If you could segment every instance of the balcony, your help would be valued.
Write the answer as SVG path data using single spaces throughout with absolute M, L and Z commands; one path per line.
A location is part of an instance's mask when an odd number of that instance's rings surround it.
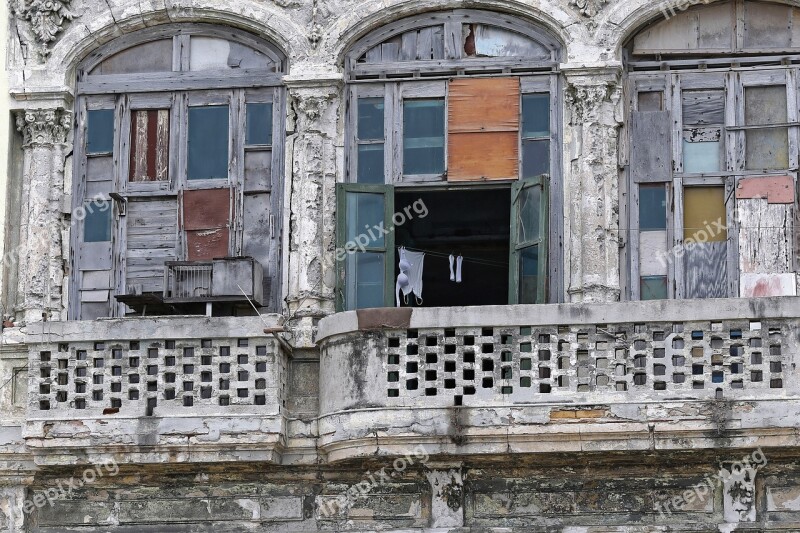
M 800 301 L 796 297 L 771 299 L 637 302 L 594 305 L 567 305 L 367 310 L 338 314 L 321 321 L 317 340 L 321 347 L 320 445 L 332 461 L 362 455 L 399 453 L 421 442 L 442 453 L 465 454 L 577 451 L 677 450 L 719 446 L 766 446 L 798 442 L 792 425 L 800 412 L 800 387 L 797 374 Z
M 263 333 L 264 325 L 259 317 L 165 317 L 155 318 L 112 319 L 87 322 L 56 322 L 31 324 L 25 329 L 29 354 L 29 382 L 27 419 L 23 437 L 40 462 L 72 463 L 78 453 L 130 453 L 133 461 L 148 462 L 164 460 L 221 461 L 240 460 L 277 461 L 285 438 L 284 426 L 287 356 L 276 339 Z

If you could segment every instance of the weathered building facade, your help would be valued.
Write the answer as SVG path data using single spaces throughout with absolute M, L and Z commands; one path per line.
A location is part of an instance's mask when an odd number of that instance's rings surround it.
M 800 531 L 800 456 L 798 171 L 800 163 L 800 3 L 739 0 L 685 2 L 629 0 L 353 2 L 342 0 L 180 0 L 172 1 L 12 0 L 7 68 L 15 134 L 9 146 L 2 281 L 3 334 L 0 349 L 0 532 L 273 531 L 506 531 L 513 532 Z

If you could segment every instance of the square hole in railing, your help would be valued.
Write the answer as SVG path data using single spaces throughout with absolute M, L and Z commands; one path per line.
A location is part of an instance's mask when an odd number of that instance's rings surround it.
M 672 329 L 674 334 L 675 333 L 681 333 L 684 331 L 684 327 L 682 323 L 674 323 Z
M 406 365 L 406 373 L 411 373 L 411 374 L 419 372 L 418 371 L 418 363 L 416 362 L 407 362 Z
M 228 346 L 220 346 L 219 349 L 219 356 L 224 357 L 230 356 L 230 347 Z
M 538 357 L 539 361 L 550 361 L 551 357 L 551 353 L 550 350 L 539 350 L 538 353 Z
M 481 352 L 485 354 L 488 353 L 493 353 L 494 351 L 494 344 L 490 343 L 483 343 L 481 347 Z
M 542 393 L 547 394 L 551 393 L 552 389 L 551 385 L 549 384 L 540 384 L 539 387 L 539 392 Z
M 466 346 L 471 346 L 475 344 L 475 339 L 473 335 L 465 335 L 463 338 L 463 345 Z
M 695 375 L 703 375 L 704 371 L 704 365 L 700 364 L 693 364 L 692 367 L 692 374 Z
M 93 401 L 102 401 L 103 399 L 103 391 L 101 390 L 94 390 L 92 394 L 92 397 Z
M 188 364 L 190 365 L 183 365 L 183 373 L 186 374 L 193 374 L 194 372 L 194 365 Z
M 83 382 L 76 382 L 75 385 L 75 393 L 80 394 L 82 394 L 86 392 L 86 384 Z
M 50 367 L 44 367 L 40 368 L 40 377 L 43 378 L 49 378 L 51 373 L 51 371 Z
M 409 343 L 406 347 L 406 354 L 409 355 L 418 355 L 419 353 L 419 348 L 417 344 L 413 344 Z
M 208 371 L 203 371 L 205 372 L 201 372 L 201 382 L 211 382 L 213 381 L 212 372 Z
M 544 366 L 540 366 L 538 369 L 538 375 L 540 379 L 549 379 L 551 376 L 551 369 L 548 367 Z
M 159 352 L 158 348 L 149 348 L 148 351 L 148 357 L 150 358 L 154 358 L 158 357 L 159 353 Z
M 87 351 L 83 350 L 77 350 L 76 353 L 76 360 L 79 361 L 85 361 L 87 358 Z M 116 358 L 121 360 L 121 349 L 120 352 L 120 356 Z
M 532 381 L 530 377 L 524 376 L 520 378 L 520 387 L 525 388 L 530 388 L 532 384 Z
M 455 354 L 456 352 L 456 345 L 454 344 L 447 344 L 445 345 L 444 346 L 444 353 L 449 355 L 450 354 Z
M 185 358 L 189 358 L 194 357 L 194 347 L 184 347 L 183 352 L 183 357 Z
M 130 341 L 129 344 L 129 349 L 132 350 L 139 350 L 140 348 L 140 342 L 138 341 Z
M 455 389 L 456 387 L 456 380 L 454 379 L 445 379 L 444 381 L 444 385 L 445 389 Z
M 165 340 L 164 344 L 165 348 L 166 349 L 170 350 L 171 349 L 175 349 L 176 345 L 176 344 L 175 340 Z
M 530 336 L 532 332 L 532 328 L 530 327 L 519 327 L 519 332 L 521 336 Z
M 731 329 L 730 332 L 730 338 L 733 340 L 742 338 L 742 330 L 740 329 Z
M 475 371 L 472 369 L 463 369 L 463 379 L 467 381 L 471 381 L 475 379 Z
M 513 344 L 514 336 L 510 334 L 501 334 L 500 339 L 501 344 L 506 345 L 508 345 Z
M 780 345 L 772 345 L 769 347 L 769 351 L 770 355 L 774 356 L 781 355 L 782 350 Z
M 100 368 L 104 367 L 104 359 L 100 358 L 96 358 L 93 360 L 93 364 L 94 368 Z
M 596 385 L 599 386 L 606 386 L 609 384 L 610 380 L 611 379 L 607 376 L 603 375 L 598 375 L 595 380 Z
M 724 373 L 721 371 L 713 371 L 712 374 L 712 383 L 723 383 L 724 381 Z
M 502 367 L 501 370 L 501 379 L 508 380 L 513 379 L 513 371 L 511 367 Z
M 471 386 L 465 386 L 463 389 L 463 394 L 466 395 L 473 395 L 477 392 L 476 391 L 475 387 Z
M 425 357 L 426 364 L 437 364 L 438 362 L 438 355 L 435 353 L 427 353 Z
M 268 371 L 267 370 L 267 363 L 265 362 L 257 362 L 255 366 L 256 366 L 256 372 L 260 373 Z M 399 360 L 398 358 L 398 362 L 399 364 Z
M 758 348 L 762 347 L 762 340 L 761 338 L 755 337 L 756 338 L 751 338 L 749 342 L 749 346 L 752 348 Z
M 201 348 L 207 349 L 212 348 L 212 340 L 210 339 L 201 339 L 200 344 L 201 342 Z
M 147 384 L 147 391 L 150 392 L 156 392 L 158 388 L 158 383 L 155 381 L 148 381 Z
M 122 391 L 122 386 L 120 382 L 113 382 L 110 384 L 110 388 L 111 392 L 113 392 L 117 393 Z
M 776 378 L 770 380 L 770 388 L 774 389 L 783 388 L 783 384 L 782 379 Z
M 254 404 L 257 405 L 266 405 L 266 396 L 264 395 L 255 395 L 254 398 Z
M 64 373 L 59 373 L 57 377 L 57 384 L 60 385 L 66 385 L 69 383 L 69 379 L 68 374 Z
M 183 396 L 183 404 L 186 408 L 187 407 L 193 406 L 193 397 L 191 396 Z
M 485 337 L 493 337 L 494 335 L 494 329 L 485 327 L 486 328 L 482 328 L 482 336 Z
M 119 398 L 111 398 L 110 401 L 111 408 L 116 408 L 118 409 L 122 407 L 122 400 Z
M 220 396 L 218 401 L 220 406 L 229 406 L 230 404 L 230 397 L 226 395 L 222 395 L 224 396 Z
M 604 341 L 599 341 L 595 343 L 595 349 L 601 351 L 606 351 L 608 348 L 608 342 Z
M 615 351 L 615 358 L 618 360 L 623 360 L 627 358 L 627 349 L 625 348 L 616 348 Z
M 130 374 L 129 373 L 128 378 L 129 383 L 134 384 L 138 384 L 140 381 L 140 376 L 137 374 Z
M 739 374 L 743 373 L 744 366 L 743 363 L 732 363 L 730 368 L 732 374 Z
M 419 384 L 418 379 L 414 378 L 415 379 L 410 379 L 406 380 L 406 389 L 409 390 L 418 390 L 419 386 Z
M 528 358 L 521 358 L 520 361 L 520 370 L 526 371 L 527 370 L 531 370 L 532 368 L 532 359 Z
M 443 333 L 444 337 L 448 338 L 452 338 L 456 336 L 456 330 L 453 328 L 446 328 Z
M 425 345 L 429 347 L 437 346 L 438 344 L 438 338 L 435 336 L 427 336 L 426 339 Z
M 226 378 L 221 378 L 219 381 L 219 389 L 222 390 L 229 390 L 230 388 L 230 380 Z
M 627 382 L 616 382 L 615 389 L 619 392 L 623 392 L 628 390 Z
M 418 330 L 414 329 L 410 329 L 408 330 L 407 331 L 407 338 L 417 338 L 418 336 Z
M 399 390 L 397 389 L 388 389 L 388 397 L 390 397 L 394 398 L 399 397 Z
M 94 350 L 96 351 L 100 351 L 105 350 L 105 343 L 101 341 L 94 343 Z
M 532 352 L 532 344 L 530 343 L 526 342 L 524 343 L 520 343 L 519 349 L 521 353 L 528 353 Z
M 437 389 L 434 387 L 430 387 L 425 389 L 425 396 L 436 396 L 437 394 Z
M 463 362 L 466 363 L 475 363 L 475 353 L 471 351 L 465 351 L 463 355 Z
M 69 345 L 66 343 L 59 343 L 58 346 L 58 351 L 61 352 L 68 352 L 69 350 Z
M 245 388 L 238 388 L 237 391 L 237 397 L 240 398 L 245 398 L 249 397 L 249 389 Z
M 494 384 L 493 378 L 489 377 L 484 377 L 482 380 L 482 388 L 486 389 L 488 388 L 492 388 Z
M 577 342 L 580 343 L 588 343 L 589 341 L 589 336 L 588 332 L 579 332 L 577 335 Z
M 638 351 L 642 351 L 646 349 L 647 347 L 647 342 L 643 340 L 635 340 L 634 343 L 634 349 Z
M 165 366 L 175 366 L 176 364 L 176 357 L 174 356 L 166 356 L 164 359 Z
M 744 385 L 742 380 L 735 380 L 731 382 L 731 388 L 734 389 L 743 389 Z
M 490 372 L 494 370 L 494 360 L 492 359 L 482 359 L 482 363 L 481 365 L 482 371 L 486 372 Z
M 425 380 L 428 381 L 435 381 L 437 378 L 437 372 L 434 370 L 426 370 L 425 373 Z
M 257 379 L 255 382 L 255 388 L 258 390 L 262 390 L 266 389 L 267 384 L 265 379 Z
M 738 345 L 732 345 L 729 350 L 729 352 L 732 357 L 741 357 L 743 356 L 745 351 L 744 346 L 740 345 L 736 344 Z
M 781 362 L 779 361 L 771 361 L 770 364 L 770 372 L 773 373 L 781 373 L 783 370 L 783 366 Z
M 564 370 L 568 369 L 571 365 L 569 356 L 562 356 L 564 357 L 559 357 L 557 363 L 559 371 L 560 370 Z
M 505 395 L 509 395 L 513 393 L 513 387 L 511 386 L 502 386 L 501 389 L 501 394 Z
M 763 360 L 761 352 L 752 352 L 751 355 L 751 364 L 755 364 L 758 365 L 762 364 Z
M 176 393 L 175 389 L 169 388 L 164 390 L 164 398 L 167 400 L 174 400 L 176 397 Z
M 666 375 L 666 366 L 664 365 L 654 365 L 653 368 L 653 372 L 655 376 L 662 376 Z
M 456 362 L 451 360 L 448 360 L 444 362 L 444 371 L 449 373 L 457 371 L 456 370 Z
M 724 345 L 724 340 L 718 337 L 712 337 L 711 340 L 710 345 L 712 349 L 723 349 Z
M 129 365 L 129 367 L 134 368 L 138 367 L 140 364 L 140 358 L 138 357 L 130 357 L 128 361 Z
M 393 371 L 392 372 L 388 372 L 387 377 L 387 381 L 391 383 L 398 382 L 399 382 L 400 378 L 399 372 Z
M 139 399 L 139 391 L 136 389 L 130 389 L 128 395 L 129 400 L 135 401 Z
M 665 339 L 665 332 L 661 331 L 654 331 L 652 334 L 653 341 L 656 342 L 663 342 Z
M 673 374 L 672 379 L 674 383 L 684 383 L 686 379 L 685 374 L 680 373 L 677 373 Z
M 599 370 L 604 370 L 608 368 L 609 366 L 609 360 L 606 358 L 597 358 L 595 362 L 596 368 Z
M 682 349 L 686 346 L 685 345 L 684 339 L 683 339 L 679 337 L 673 339 L 672 344 L 673 349 Z
M 704 389 L 704 381 L 693 381 L 692 386 L 693 389 L 698 390 Z
M 185 392 L 192 391 L 193 389 L 193 385 L 194 385 L 193 381 L 184 381 L 183 384 L 183 391 Z
M 120 366 L 113 366 L 112 369 L 112 376 L 121 376 L 122 374 L 122 367 Z
M 104 376 L 101 374 L 97 374 L 93 376 L 93 383 L 96 385 L 100 385 L 104 383 Z
M 229 373 L 231 367 L 230 363 L 220 363 L 219 365 L 219 369 L 220 373 Z
M 644 373 L 635 373 L 633 377 L 633 381 L 635 385 L 645 385 L 647 381 L 647 375 Z
M 242 370 L 238 371 L 237 376 L 238 381 L 242 382 L 243 381 L 247 381 L 249 378 L 249 372 L 247 371 Z
M 87 368 L 85 367 L 79 367 L 75 369 L 75 373 L 76 377 L 86 377 L 87 375 Z
M 242 339 L 238 339 L 237 342 L 237 347 L 241 348 L 250 346 L 249 345 L 249 339 L 244 338 Z
M 249 359 L 247 354 L 239 354 L 237 357 L 237 363 L 240 364 L 248 364 Z
M 512 362 L 513 360 L 512 353 L 509 351 L 503 351 L 500 358 L 501 362 Z
M 85 399 L 80 398 L 75 400 L 75 408 L 78 409 L 85 409 L 86 407 L 86 403 Z
M 58 368 L 62 370 L 65 369 L 67 369 L 69 365 L 69 361 L 66 359 L 59 359 L 58 362 Z
M 389 337 L 388 340 L 388 347 L 391 348 L 399 348 L 400 344 L 400 338 L 396 337 Z
M 151 376 L 155 376 L 158 375 L 158 366 L 156 365 L 148 365 L 147 368 L 147 375 Z
M 655 359 L 664 358 L 665 356 L 665 349 L 663 348 L 655 348 L 653 351 L 653 355 Z
M 559 376 L 558 376 L 556 381 L 559 388 L 564 388 L 569 386 L 569 376 L 563 375 Z
M 164 374 L 164 379 L 165 383 L 175 383 L 176 381 L 176 374 L 171 372 L 168 372 Z
M 547 344 L 551 343 L 551 338 L 550 334 L 540 334 L 538 337 L 538 342 L 541 344 Z
M 696 341 L 699 340 L 703 340 L 704 336 L 704 332 L 701 330 L 693 330 L 691 333 L 691 339 Z

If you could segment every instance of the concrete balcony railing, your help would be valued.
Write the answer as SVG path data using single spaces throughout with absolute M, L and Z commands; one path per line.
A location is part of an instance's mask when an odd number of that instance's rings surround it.
M 257 317 L 215 318 L 195 317 L 113 319 L 88 322 L 57 322 L 33 324 L 26 328 L 26 341 L 29 351 L 29 399 L 24 437 L 31 450 L 44 449 L 41 461 L 70 461 L 75 448 L 83 448 L 86 453 L 124 451 L 145 462 L 163 459 L 163 454 L 188 460 L 226 461 L 245 457 L 250 460 L 274 461 L 285 439 L 284 416 L 287 357 L 274 337 L 264 335 L 264 323 Z M 60 459 L 58 450 L 65 451 Z
M 795 438 L 792 428 L 800 409 L 800 383 L 797 370 L 800 298 L 777 299 L 638 302 L 595 305 L 510 306 L 506 307 L 374 310 L 344 313 L 322 320 L 317 338 L 321 348 L 320 444 L 332 459 L 403 449 L 413 442 L 438 445 L 444 453 L 485 453 L 583 449 L 612 450 L 701 446 L 723 438 L 731 445 L 767 445 L 764 438 Z

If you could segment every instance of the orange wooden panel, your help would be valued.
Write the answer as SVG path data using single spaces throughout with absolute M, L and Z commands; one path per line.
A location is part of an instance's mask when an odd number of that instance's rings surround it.
M 448 88 L 448 133 L 470 132 L 518 131 L 520 119 L 520 87 L 518 78 L 477 78 L 475 79 L 458 79 L 450 81 Z
M 183 229 L 188 230 L 201 230 L 228 227 L 230 219 L 230 189 L 225 188 L 221 189 L 211 189 L 189 190 L 183 191 Z
M 215 228 L 210 229 L 186 231 L 187 243 L 187 261 L 195 261 L 208 260 L 225 257 L 229 255 L 229 228 Z
M 743 199 L 766 198 L 769 204 L 790 204 L 794 203 L 795 192 L 793 176 L 775 176 L 768 177 L 741 178 L 738 183 L 736 193 L 736 199 Z
M 519 135 L 517 131 L 507 132 L 461 133 L 450 134 L 448 140 L 449 163 L 448 168 L 448 181 L 474 181 L 504 179 L 518 179 L 518 151 Z

